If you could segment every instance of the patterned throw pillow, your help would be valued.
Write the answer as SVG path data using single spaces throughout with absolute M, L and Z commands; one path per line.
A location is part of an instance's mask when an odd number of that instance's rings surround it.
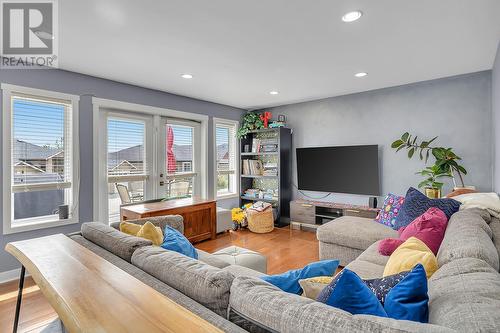
M 366 285 L 375 295 L 382 305 L 384 304 L 385 298 L 391 289 L 396 285 L 404 278 L 408 275 L 410 271 L 403 272 L 381 278 L 365 280 L 362 280 Z M 337 274 L 330 284 L 323 289 L 318 296 L 316 300 L 319 302 L 325 303 L 331 295 L 344 271 L 344 270 Z
M 424 213 L 431 207 L 436 207 L 444 212 L 448 220 L 452 215 L 458 211 L 461 203 L 453 199 L 448 198 L 444 199 L 430 199 L 415 188 L 410 187 L 410 188 L 407 192 L 404 202 L 398 214 L 397 213 L 395 224 L 393 228 L 397 230 L 410 224 L 411 222 Z
M 405 198 L 401 196 L 395 195 L 390 193 L 385 197 L 383 207 L 380 211 L 375 220 L 377 222 L 393 228 L 395 224 L 396 218 L 405 200 Z

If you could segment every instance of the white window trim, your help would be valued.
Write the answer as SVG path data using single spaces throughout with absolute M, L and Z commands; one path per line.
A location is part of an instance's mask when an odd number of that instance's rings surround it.
M 234 120 L 213 117 L 213 122 L 213 154 L 214 182 L 214 198 L 219 199 L 240 198 L 240 193 L 239 170 L 240 170 L 239 141 L 234 137 L 235 155 L 235 192 L 233 193 L 218 194 L 217 187 L 218 172 L 217 169 L 217 151 L 216 132 L 217 124 L 219 124 L 231 126 L 235 126 L 236 132 L 239 127 L 239 122 Z M 233 174 L 228 171 L 227 174 Z
M 79 120 L 79 96 L 21 86 L 6 84 L 1 84 L 3 107 L 3 147 L 3 163 L 5 167 L 3 169 L 3 234 L 12 234 L 22 232 L 79 223 L 79 184 L 80 180 L 79 175 L 79 128 L 78 124 Z M 16 226 L 12 226 L 12 170 L 11 166 L 12 156 L 11 119 L 12 121 L 11 96 L 16 93 L 70 101 L 72 105 L 72 187 L 71 197 L 72 196 L 73 213 L 70 219 L 59 220 L 57 215 L 53 215 L 24 219 L 25 221 Z
M 200 161 L 200 195 L 206 198 L 208 194 L 208 127 L 209 117 L 205 115 L 145 105 L 93 97 L 92 99 L 93 107 L 93 167 L 94 173 L 93 186 L 94 190 L 93 205 L 93 211 L 94 221 L 100 221 L 104 222 L 108 220 L 105 210 L 103 202 L 108 202 L 107 193 L 100 190 L 101 184 L 107 178 L 106 167 L 107 163 L 102 163 L 102 156 L 106 156 L 105 150 L 106 144 L 105 140 L 107 135 L 106 130 L 106 123 L 101 122 L 99 116 L 102 111 L 112 109 L 120 112 L 133 114 L 136 113 L 154 115 L 154 125 L 158 127 L 159 117 L 176 118 L 200 122 L 200 134 L 202 143 Z M 159 182 L 159 178 L 157 170 L 152 169 L 152 175 L 153 191 L 156 191 L 156 187 Z M 158 138 L 158 133 L 155 133 L 154 138 L 155 143 Z M 105 157 L 104 161 L 108 161 Z

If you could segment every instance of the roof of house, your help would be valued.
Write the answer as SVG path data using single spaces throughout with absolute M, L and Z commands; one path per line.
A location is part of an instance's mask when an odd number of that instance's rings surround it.
M 228 144 L 222 144 L 217 146 L 217 158 L 218 162 L 219 160 L 228 159 L 229 157 Z
M 63 150 L 59 148 L 42 147 L 22 140 L 16 139 L 14 142 L 14 163 L 17 163 L 18 161 L 35 160 L 45 160 L 59 153 L 63 152 Z

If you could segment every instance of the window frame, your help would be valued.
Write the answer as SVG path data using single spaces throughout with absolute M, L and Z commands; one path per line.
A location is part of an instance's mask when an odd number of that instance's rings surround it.
M 239 122 L 234 120 L 213 117 L 213 153 L 214 179 L 214 197 L 217 199 L 226 199 L 240 197 L 239 166 L 240 161 L 239 148 L 239 139 L 238 141 L 235 135 L 228 143 L 228 147 L 234 146 L 234 156 L 235 160 L 234 165 L 234 172 L 231 170 L 223 172 L 222 174 L 227 174 L 230 178 L 234 173 L 234 180 L 235 184 L 234 188 L 234 192 L 231 192 L 219 194 L 217 188 L 218 177 L 219 173 L 217 169 L 217 129 L 218 125 L 229 127 L 234 127 L 235 134 L 239 127 Z
M 3 107 L 2 123 L 3 141 L 2 147 L 3 151 L 3 163 L 6 167 L 3 168 L 3 234 L 12 234 L 22 232 L 79 223 L 79 129 L 78 125 L 79 119 L 79 103 L 80 97 L 76 95 L 66 94 L 57 92 L 7 84 L 1 84 Z M 14 225 L 13 210 L 13 193 L 12 180 L 14 175 L 12 165 L 12 134 L 13 130 L 12 123 L 13 120 L 12 99 L 16 94 L 27 95 L 42 99 L 49 99 L 64 100 L 71 104 L 71 120 L 70 127 L 64 129 L 66 133 L 70 133 L 71 141 L 71 158 L 70 156 L 71 175 L 70 179 L 71 185 L 68 189 L 73 209 L 72 215 L 69 219 L 59 220 L 57 215 L 50 215 L 21 219 L 23 221 L 18 225 Z M 43 189 L 43 185 L 39 184 L 32 187 L 39 187 Z

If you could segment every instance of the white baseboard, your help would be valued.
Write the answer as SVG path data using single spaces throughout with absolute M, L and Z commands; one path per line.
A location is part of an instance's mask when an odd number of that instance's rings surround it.
M 19 279 L 21 269 L 19 267 L 18 269 L 10 270 L 11 271 L 0 272 L 0 284 L 8 282 Z M 25 276 L 29 276 L 30 275 L 27 271 L 25 275 Z

